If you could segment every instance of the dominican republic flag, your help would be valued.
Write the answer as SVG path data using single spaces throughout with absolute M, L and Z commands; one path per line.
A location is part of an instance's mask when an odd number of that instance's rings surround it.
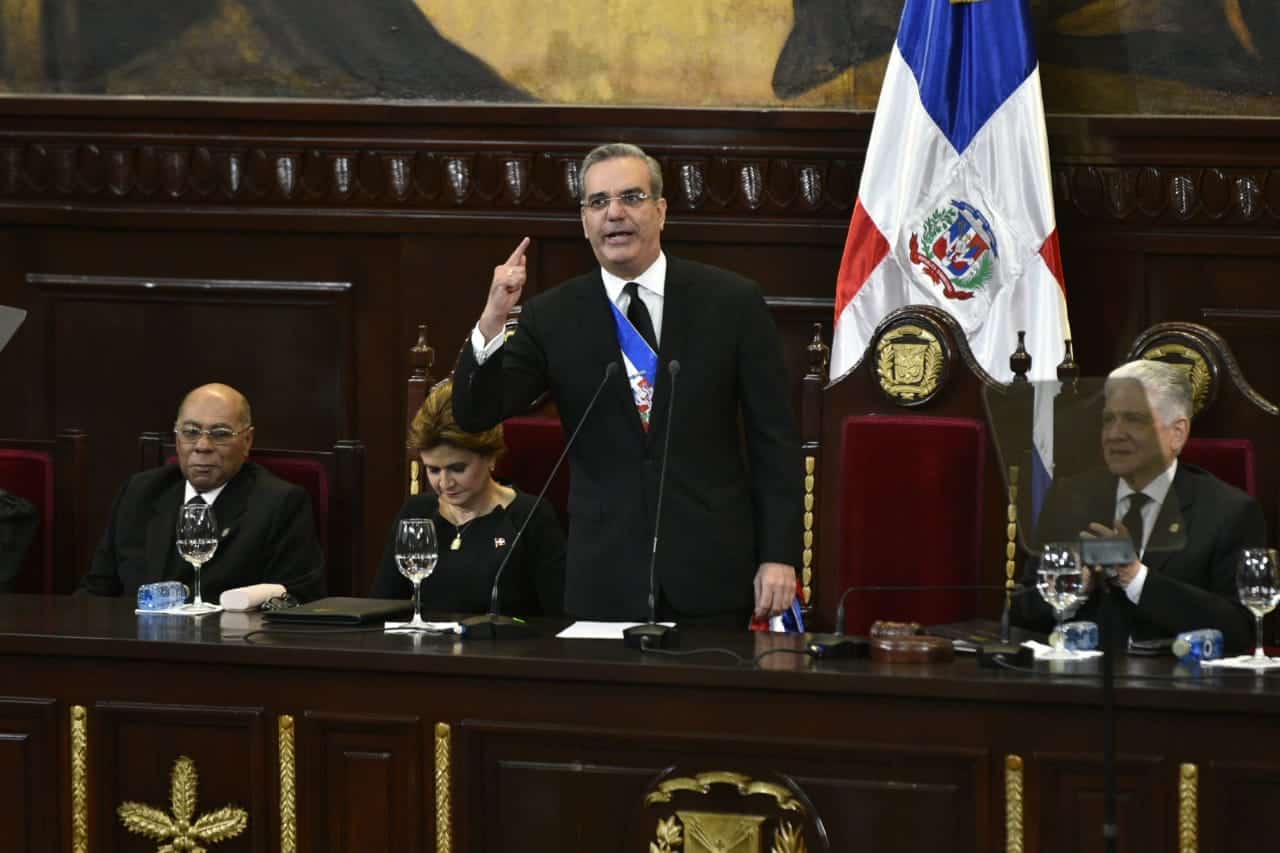
M 1070 337 L 1050 178 L 1048 149 L 1038 67 L 1027 0 L 907 0 L 885 75 L 837 283 L 830 377 L 834 381 L 858 366 L 879 322 L 892 310 L 910 304 L 931 304 L 948 310 L 959 322 L 979 363 L 997 380 L 1010 381 L 1009 357 L 1016 347 L 1018 330 L 1026 330 L 1026 346 L 1033 357 L 1032 378 L 1052 378 Z

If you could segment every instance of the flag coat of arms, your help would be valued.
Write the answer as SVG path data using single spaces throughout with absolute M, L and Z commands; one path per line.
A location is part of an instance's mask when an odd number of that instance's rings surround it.
M 1052 195 L 1042 95 L 1027 0 L 980 0 L 958 4 L 945 0 L 907 0 L 886 72 L 838 278 L 830 375 L 833 382 L 858 366 L 879 322 L 892 310 L 912 303 L 942 306 L 958 320 L 979 363 L 997 380 L 1010 381 L 1009 356 L 1017 346 L 1017 330 L 1024 330 L 1033 361 L 1032 378 L 1052 378 L 1070 336 Z

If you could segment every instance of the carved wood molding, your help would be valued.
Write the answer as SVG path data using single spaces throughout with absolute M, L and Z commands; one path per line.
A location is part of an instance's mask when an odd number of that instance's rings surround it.
M 1259 166 L 1245 167 L 1185 167 L 1155 164 L 1114 166 L 1098 165 L 1056 165 L 1053 169 L 1055 197 L 1058 208 L 1089 219 L 1137 224 L 1159 223 L 1184 225 L 1253 226 L 1280 222 L 1280 167 Z

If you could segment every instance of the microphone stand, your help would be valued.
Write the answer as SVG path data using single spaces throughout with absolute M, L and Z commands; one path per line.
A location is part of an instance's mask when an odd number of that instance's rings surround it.
M 643 650 L 653 648 L 669 649 L 679 647 L 679 635 L 677 630 L 657 623 L 656 614 L 656 563 L 659 531 L 671 432 L 674 415 L 675 388 L 680 366 L 679 361 L 673 359 L 667 364 L 671 383 L 664 434 L 664 440 L 655 513 L 655 519 L 649 567 L 649 620 L 647 624 L 631 627 L 623 631 L 624 644 L 628 647 Z
M 604 375 L 537 496 L 528 515 L 522 523 L 495 574 L 490 597 L 490 608 L 487 614 L 464 618 L 460 623 L 460 635 L 469 639 L 521 639 L 532 635 L 537 632 L 524 622 L 499 614 L 499 583 L 505 569 L 516 551 L 516 547 L 533 518 L 548 489 L 592 411 L 606 384 L 618 369 L 617 361 L 606 364 Z

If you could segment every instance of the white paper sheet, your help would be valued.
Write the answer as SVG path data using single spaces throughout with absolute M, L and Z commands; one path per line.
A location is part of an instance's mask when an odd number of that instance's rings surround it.
M 630 622 L 578 621 L 572 624 L 557 634 L 557 638 L 570 639 L 612 639 L 621 640 L 626 629 L 647 623 Z M 660 623 L 666 627 L 674 627 L 675 623 L 668 622 Z
M 413 626 L 408 622 L 389 622 L 384 622 L 384 632 L 415 632 L 426 631 L 438 633 L 460 633 L 460 622 L 426 622 L 421 626 Z

